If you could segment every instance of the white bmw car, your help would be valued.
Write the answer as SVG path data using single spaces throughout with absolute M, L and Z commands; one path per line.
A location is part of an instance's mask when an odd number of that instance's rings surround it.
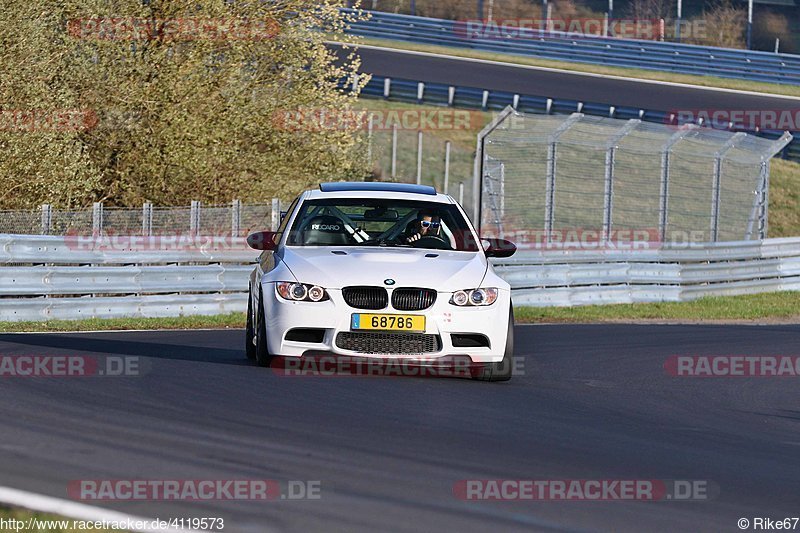
M 277 232 L 258 232 L 247 237 L 250 246 L 263 252 L 250 279 L 246 347 L 248 357 L 268 367 L 278 355 L 283 360 L 321 354 L 373 360 L 395 360 L 433 366 L 456 357 L 467 357 L 477 379 L 503 381 L 511 378 L 514 322 L 510 286 L 495 273 L 487 257 L 510 257 L 517 248 L 503 239 L 480 239 L 460 205 L 450 196 L 438 193 L 432 187 L 392 183 L 341 183 L 323 183 L 318 190 L 305 191 L 290 205 Z

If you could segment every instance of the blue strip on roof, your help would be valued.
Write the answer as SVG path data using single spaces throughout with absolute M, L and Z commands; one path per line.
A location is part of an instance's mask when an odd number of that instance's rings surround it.
M 329 182 L 327 183 L 321 183 L 319 187 L 322 192 L 378 191 L 408 193 L 430 195 L 437 195 L 436 189 L 430 186 L 400 183 L 374 182 Z

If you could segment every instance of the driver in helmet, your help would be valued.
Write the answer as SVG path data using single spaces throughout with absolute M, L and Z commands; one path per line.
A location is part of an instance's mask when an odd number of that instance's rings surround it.
M 437 212 L 430 211 L 421 211 L 416 221 L 408 226 L 405 239 L 407 243 L 411 244 L 426 236 L 438 237 L 441 238 L 441 219 Z

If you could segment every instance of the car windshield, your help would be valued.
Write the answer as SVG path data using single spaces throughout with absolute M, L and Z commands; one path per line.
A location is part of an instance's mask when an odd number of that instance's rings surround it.
M 287 243 L 291 246 L 368 246 L 401 247 L 475 252 L 479 249 L 467 222 L 456 205 L 431 202 L 393 199 L 323 199 L 306 201 L 302 204 L 289 233 Z

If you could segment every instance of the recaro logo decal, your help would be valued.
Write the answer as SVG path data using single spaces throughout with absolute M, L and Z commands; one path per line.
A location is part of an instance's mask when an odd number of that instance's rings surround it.
M 312 224 L 311 228 L 313 229 L 311 230 L 330 231 L 340 231 L 342 226 L 338 225 L 332 225 L 316 224 Z

